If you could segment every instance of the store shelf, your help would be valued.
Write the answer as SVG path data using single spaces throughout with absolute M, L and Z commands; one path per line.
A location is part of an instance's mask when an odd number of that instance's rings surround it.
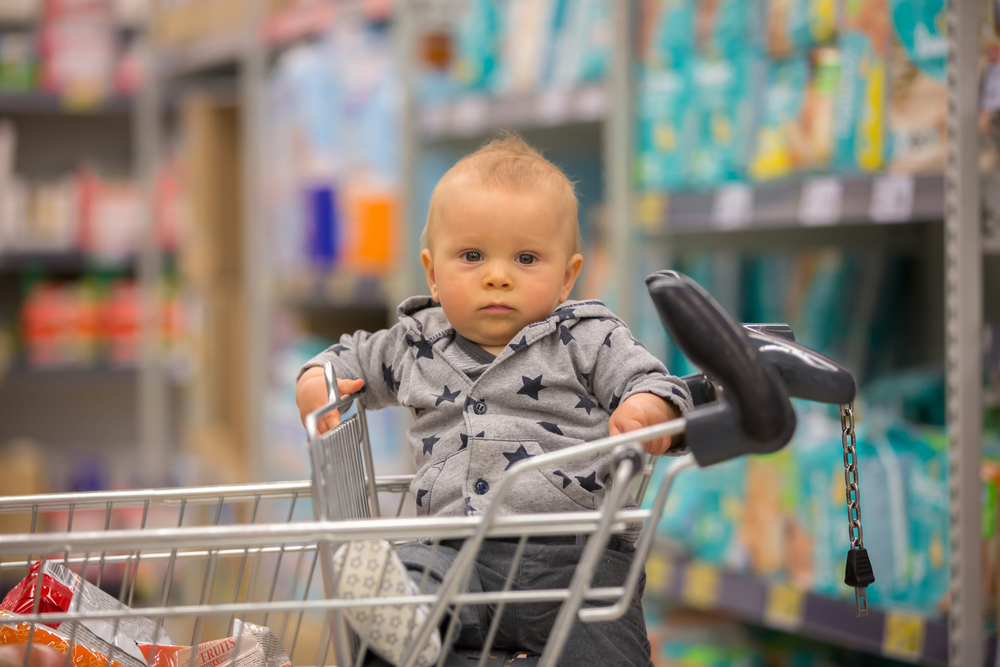
M 421 135 L 424 140 L 436 141 L 471 137 L 484 134 L 494 128 L 514 128 L 522 130 L 602 121 L 606 116 L 609 104 L 606 88 L 602 83 L 574 89 L 554 90 L 533 95 L 501 98 L 484 95 L 469 96 L 453 101 L 428 105 L 420 110 L 418 122 Z
M 172 78 L 196 75 L 203 72 L 235 66 L 243 54 L 247 40 L 246 33 L 234 30 L 230 32 L 215 34 L 173 46 L 162 47 L 157 50 L 156 65 L 159 75 L 165 78 Z
M 134 365 L 112 366 L 103 365 L 71 366 L 44 368 L 31 368 L 19 363 L 17 363 L 0 376 L 0 391 L 21 391 L 33 386 L 51 386 L 55 384 L 67 386 L 79 386 L 92 387 L 96 384 L 111 382 L 134 382 L 138 375 L 138 367 Z
M 129 114 L 133 106 L 133 100 L 130 96 L 113 95 L 106 98 L 82 101 L 54 94 L 33 92 L 29 93 L 15 93 L 5 92 L 0 94 L 0 114 L 17 114 L 34 113 L 79 115 L 88 114 L 120 115 Z
M 942 220 L 944 216 L 944 180 L 942 175 L 909 176 L 905 175 L 880 175 L 876 176 L 827 176 L 770 184 L 735 184 L 704 192 L 663 195 L 646 195 L 641 209 L 645 211 L 646 230 L 653 235 L 694 232 L 885 224 Z
M 927 665 L 948 665 L 947 624 L 944 620 L 930 619 L 905 611 L 871 609 L 867 617 L 857 618 L 854 600 L 828 598 L 782 584 L 767 583 L 747 574 L 728 572 L 702 562 L 677 560 L 663 554 L 653 552 L 646 563 L 647 578 L 646 596 L 670 600 L 691 608 L 730 615 L 746 622 L 806 636 L 850 649 Z
M 0 274 L 15 274 L 33 270 L 63 274 L 77 274 L 89 270 L 133 270 L 137 259 L 134 255 L 118 258 L 100 257 L 77 251 L 52 251 L 50 252 L 22 252 L 0 253 Z
M 281 279 L 277 280 L 277 294 L 284 303 L 300 308 L 312 310 L 375 310 L 389 307 L 382 279 L 376 277 L 351 275 L 333 273 L 329 274 L 306 275 Z

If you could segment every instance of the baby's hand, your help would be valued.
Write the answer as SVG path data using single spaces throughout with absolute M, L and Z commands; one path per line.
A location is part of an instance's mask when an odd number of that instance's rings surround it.
M 651 393 L 638 393 L 631 396 L 623 402 L 619 406 L 612 414 L 609 420 L 609 431 L 612 436 L 650 426 L 680 417 L 679 411 L 673 404 Z M 671 447 L 671 439 L 668 435 L 655 440 L 641 442 L 648 453 L 655 455 L 663 454 Z
M 296 403 L 300 411 L 300 417 L 304 426 L 308 414 L 328 404 L 328 396 L 323 368 L 319 367 L 314 367 L 307 370 L 300 378 L 296 387 Z M 340 423 L 339 410 L 334 410 L 318 420 L 317 427 L 320 434 L 325 433 Z M 350 394 L 358 391 L 365 384 L 362 379 L 352 380 L 337 379 L 337 386 L 341 395 Z

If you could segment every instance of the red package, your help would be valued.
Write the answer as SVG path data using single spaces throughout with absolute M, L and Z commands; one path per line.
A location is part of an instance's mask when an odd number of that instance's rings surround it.
M 33 614 L 37 587 L 39 580 L 38 574 L 42 563 L 38 561 L 31 566 L 28 576 L 12 589 L 0 604 L 0 608 L 16 614 Z M 73 597 L 73 591 L 71 582 L 58 579 L 53 576 L 54 572 L 49 571 L 41 577 L 41 588 L 38 609 L 39 613 L 68 611 L 70 603 Z M 60 623 L 48 624 L 55 629 L 59 628 Z

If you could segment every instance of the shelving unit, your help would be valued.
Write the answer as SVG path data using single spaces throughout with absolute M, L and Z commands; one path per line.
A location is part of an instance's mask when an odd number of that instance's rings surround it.
M 871 654 L 926 665 L 948 665 L 948 626 L 944 620 L 929 619 L 905 610 L 873 609 L 864 619 L 856 619 L 853 599 L 835 599 L 818 595 L 784 584 L 767 582 L 746 574 L 730 572 L 704 562 L 674 559 L 663 553 L 653 553 L 647 561 L 646 596 L 654 600 L 665 600 L 695 609 L 734 617 L 744 622 L 800 635 Z
M 609 246 L 614 275 L 612 291 L 620 296 L 614 310 L 631 323 L 642 298 L 633 269 L 638 257 L 660 264 L 678 247 L 802 247 L 811 243 L 857 247 L 906 247 L 931 264 L 931 275 L 947 262 L 947 271 L 924 299 L 947 301 L 932 306 L 929 327 L 947 329 L 942 346 L 947 360 L 952 519 L 951 613 L 946 622 L 892 610 L 878 610 L 862 621 L 855 618 L 853 601 L 832 600 L 696 564 L 668 563 L 657 555 L 647 564 L 648 590 L 685 605 L 725 612 L 743 619 L 870 652 L 928 664 L 980 667 L 994 652 L 995 638 L 986 639 L 982 630 L 981 567 L 978 545 L 981 483 L 978 476 L 982 432 L 981 357 L 983 253 L 1000 252 L 1000 186 L 995 174 L 979 176 L 976 137 L 978 101 L 978 3 L 974 0 L 952 0 L 949 6 L 949 103 L 952 153 L 945 173 L 922 175 L 824 175 L 769 183 L 723 186 L 711 191 L 664 194 L 635 192 L 633 185 L 635 83 L 631 47 L 639 2 L 614 2 L 614 56 L 606 85 L 505 100 L 479 95 L 420 109 L 414 99 L 416 23 L 411 3 L 402 3 L 399 12 L 408 115 L 405 163 L 409 239 L 416 239 L 422 214 L 413 173 L 421 150 L 444 143 L 467 148 L 493 128 L 510 127 L 524 131 L 531 142 L 550 133 L 570 133 L 583 124 L 599 123 L 602 139 L 606 209 L 612 235 Z M 777 618 L 771 602 L 777 596 L 795 602 L 790 618 Z M 686 594 L 686 586 L 716 587 L 707 600 Z M 422 276 L 413 262 L 406 270 L 414 283 Z

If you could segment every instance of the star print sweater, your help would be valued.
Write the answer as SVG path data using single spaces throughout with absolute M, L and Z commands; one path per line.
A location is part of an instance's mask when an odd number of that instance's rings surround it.
M 410 409 L 415 417 L 407 436 L 417 471 L 411 486 L 419 514 L 449 516 L 481 513 L 489 505 L 506 469 L 522 459 L 608 436 L 608 419 L 620 402 L 637 393 L 650 392 L 673 403 L 683 413 L 693 406 L 685 383 L 668 373 L 664 365 L 633 338 L 626 325 L 599 301 L 566 301 L 546 319 L 524 327 L 477 379 L 469 379 L 442 350 L 457 334 L 439 305 L 428 297 L 411 297 L 398 306 L 398 324 L 374 333 L 357 331 L 309 361 L 302 370 L 332 361 L 338 378 L 365 380 L 359 399 L 367 410 L 400 404 Z M 597 509 L 613 473 L 611 454 L 601 454 L 530 472 L 517 481 L 500 510 L 503 515 Z M 641 527 L 632 525 L 623 537 L 633 542 Z

